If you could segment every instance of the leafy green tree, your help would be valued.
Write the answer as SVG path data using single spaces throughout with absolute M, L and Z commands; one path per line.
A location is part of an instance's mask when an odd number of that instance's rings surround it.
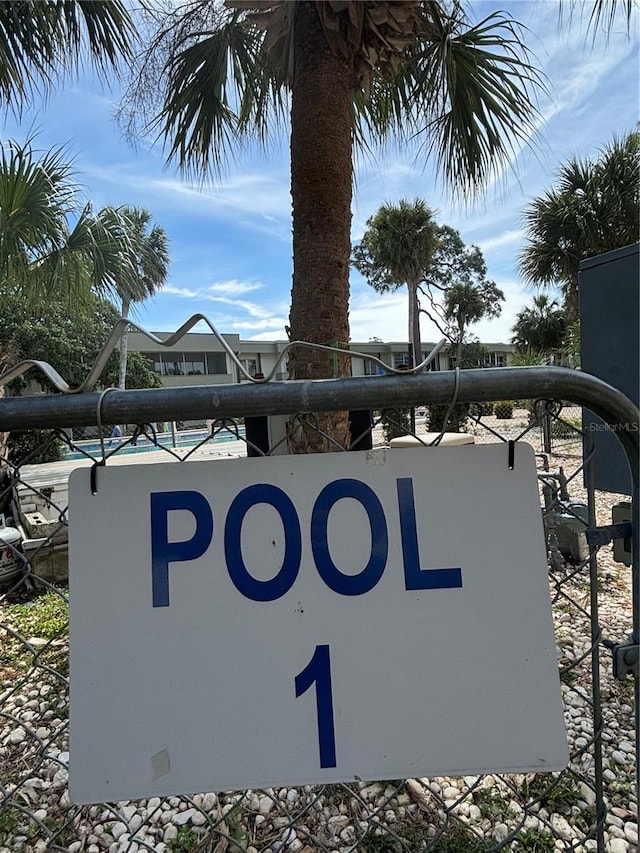
M 636 242 L 640 233 L 640 131 L 633 131 L 621 139 L 615 138 L 604 148 L 596 159 L 571 158 L 560 170 L 553 186 L 542 196 L 534 199 L 525 210 L 526 243 L 519 259 L 520 270 L 525 280 L 539 287 L 562 287 L 567 322 L 572 322 L 578 318 L 578 271 L 581 260 Z
M 0 5 L 0 104 L 18 111 L 37 91 L 45 95 L 55 83 L 61 81 L 68 73 L 77 71 L 81 62 L 89 59 L 97 73 L 104 78 L 118 67 L 120 61 L 131 59 L 135 34 L 126 4 L 120 0 L 104 0 L 100 2 L 73 2 L 69 0 L 4 0 Z
M 552 354 L 558 354 L 562 349 L 567 329 L 567 322 L 563 311 L 556 300 L 552 299 L 546 294 L 539 294 L 533 297 L 532 304 L 523 308 L 516 316 L 513 330 L 512 342 L 520 349 Z
M 130 285 L 118 288 L 121 304 L 121 316 L 128 319 L 131 303 L 139 303 L 152 296 L 161 288 L 167 279 L 169 264 L 168 239 L 165 231 L 159 224 L 152 224 L 152 216 L 147 209 L 125 206 L 119 209 L 127 225 L 131 257 L 130 261 L 133 271 L 133 280 Z M 126 386 L 128 347 L 128 328 L 124 327 L 121 337 L 118 386 L 123 390 Z
M 527 141 L 536 115 L 532 101 L 540 77 L 530 61 L 516 20 L 497 11 L 473 26 L 461 4 L 407 0 L 350 3 L 272 0 L 227 0 L 225 9 L 206 0 L 197 0 L 162 17 L 123 106 L 123 115 L 136 119 L 166 139 L 169 154 L 186 172 L 200 176 L 221 169 L 243 141 L 267 145 L 286 126 L 290 127 L 291 185 L 293 221 L 293 273 L 290 338 L 331 345 L 348 341 L 349 259 L 354 146 L 372 147 L 390 138 L 422 138 L 422 157 L 432 157 L 446 183 L 463 198 L 483 186 L 509 159 L 515 140 Z M 291 378 L 322 378 L 347 372 L 348 360 L 301 348 L 291 354 L 288 367 Z M 344 447 L 348 434 L 346 417 L 330 417 L 320 424 Z
M 469 326 L 476 323 L 485 318 L 494 318 L 500 316 L 501 312 L 500 301 L 504 301 L 504 293 L 492 282 L 485 282 L 479 285 L 467 281 L 454 284 L 444 295 L 444 313 L 449 325 L 453 339 L 457 346 L 457 363 L 460 364 L 465 336 Z
M 494 282 L 488 279 L 486 265 L 481 250 L 475 244 L 467 248 L 458 231 L 449 226 L 439 226 L 437 233 L 437 246 L 419 289 L 424 299 L 420 301 L 420 310 L 425 313 L 438 329 L 456 348 L 456 364 L 461 367 L 463 346 L 467 341 L 468 327 L 486 318 L 500 317 L 504 295 Z
M 27 358 L 45 361 L 52 365 L 71 387 L 80 385 L 87 375 L 103 345 L 118 319 L 118 312 L 109 301 L 95 296 L 71 313 L 63 300 L 53 301 L 32 309 L 19 297 L 5 295 L 0 302 L 0 352 L 11 352 L 11 357 L 5 360 L 5 368 Z M 142 354 L 132 352 L 128 362 L 127 382 L 129 387 L 140 388 L 161 387 L 161 381 Z M 45 378 L 33 370 L 23 378 L 14 381 L 12 389 L 16 393 L 26 390 L 30 379 L 37 381 L 46 392 L 54 390 Z M 115 386 L 118 376 L 118 354 L 113 352 L 108 362 L 101 382 L 103 387 Z
M 374 216 L 368 219 L 366 230 L 361 241 L 353 250 L 353 264 L 375 290 L 381 293 L 392 292 L 406 285 L 408 292 L 409 319 L 408 338 L 412 363 L 416 365 L 422 361 L 418 288 L 431 264 L 432 258 L 437 246 L 437 226 L 430 208 L 420 198 L 411 202 L 403 198 L 397 205 L 386 203 L 382 205 Z

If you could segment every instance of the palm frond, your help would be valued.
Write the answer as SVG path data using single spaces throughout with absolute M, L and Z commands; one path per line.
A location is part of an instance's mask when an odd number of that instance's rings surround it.
M 410 59 L 408 66 L 414 87 L 404 89 L 403 97 L 413 98 L 418 117 L 423 116 L 424 154 L 435 156 L 440 173 L 457 196 L 467 196 L 473 189 L 485 187 L 490 179 L 500 175 L 505 166 L 512 163 L 521 146 L 527 144 L 534 133 L 538 114 L 535 105 L 536 96 L 545 90 L 544 78 L 535 66 L 532 56 L 525 44 L 521 26 L 504 12 L 493 13 L 474 26 L 468 25 L 459 7 L 451 14 L 445 14 L 439 2 L 427 3 L 431 25 L 425 39 Z
M 32 147 L 31 139 L 23 144 L 12 142 L 0 143 L 0 282 L 11 280 L 17 287 L 25 283 L 30 275 L 30 268 L 34 260 L 48 253 L 63 242 L 66 236 L 66 217 L 74 207 L 78 188 L 73 177 L 73 170 L 66 158 L 64 148 L 51 149 L 39 157 Z
M 130 59 L 136 36 L 126 4 L 118 0 L 95 2 L 86 0 L 6 0 L 0 6 L 0 101 L 18 111 L 33 90 L 47 93 L 51 85 L 69 72 L 76 71 L 81 60 L 88 56 L 97 72 L 104 77 L 109 72 L 118 73 L 120 61 Z
M 214 32 L 195 34 L 195 40 L 169 61 L 168 84 L 163 107 L 156 124 L 166 141 L 170 140 L 169 159 L 175 159 L 183 170 L 201 176 L 209 171 L 220 172 L 238 144 L 251 139 L 263 141 L 269 136 L 273 124 L 283 120 L 286 114 L 284 98 L 262 50 L 263 34 L 236 12 L 228 13 Z

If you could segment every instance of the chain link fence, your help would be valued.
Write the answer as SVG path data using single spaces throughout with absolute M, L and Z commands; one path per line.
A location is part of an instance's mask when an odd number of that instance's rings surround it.
M 7 462 L 0 498 L 9 530 L 20 530 L 22 543 L 5 535 L 0 568 L 0 851 L 136 852 L 141 851 L 236 853 L 395 853 L 485 851 L 637 851 L 638 836 L 634 678 L 614 679 L 609 648 L 624 642 L 633 629 L 633 569 L 613 559 L 610 546 L 594 542 L 586 531 L 610 524 L 612 507 L 628 497 L 595 491 L 589 471 L 595 460 L 589 452 L 584 467 L 580 409 L 552 399 L 511 401 L 506 386 L 497 405 L 460 403 L 464 394 L 435 390 L 428 404 L 416 406 L 416 390 L 403 397 L 406 380 L 390 378 L 393 393 L 351 428 L 353 445 L 377 447 L 406 435 L 423 444 L 439 443 L 458 405 L 463 426 L 475 443 L 519 440 L 529 442 L 537 455 L 541 506 L 548 546 L 550 592 L 570 757 L 569 767 L 559 773 L 401 779 L 262 790 L 215 792 L 85 806 L 73 805 L 68 794 L 68 615 L 67 568 L 68 476 L 73 467 L 98 463 L 121 465 L 140 461 L 188 464 L 198 460 L 286 452 L 286 434 L 278 431 L 256 440 L 251 418 L 266 418 L 264 402 L 242 406 L 245 417 L 209 419 L 211 397 L 193 403 L 180 430 L 170 418 L 180 406 L 169 392 L 169 407 L 115 437 L 105 421 L 121 422 L 128 392 L 118 395 L 120 408 L 108 413 L 102 395 L 98 403 L 98 425 L 76 426 L 78 414 L 54 429 L 33 432 L 34 419 L 22 418 L 33 441 Z M 317 422 L 307 408 L 278 422 L 316 428 Z M 438 405 L 445 408 L 439 431 L 434 433 Z M 281 414 L 286 404 L 281 398 L 274 410 Z M 353 406 L 362 412 L 361 398 Z

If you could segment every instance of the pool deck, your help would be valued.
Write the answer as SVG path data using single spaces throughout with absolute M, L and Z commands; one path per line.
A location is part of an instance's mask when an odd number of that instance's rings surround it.
M 217 443 L 208 442 L 199 447 L 166 448 L 133 454 L 113 453 L 105 446 L 106 465 L 122 465 L 168 463 L 180 461 L 199 461 L 232 457 L 237 458 L 246 456 L 247 445 L 243 440 Z M 20 467 L 20 483 L 29 488 L 40 491 L 44 488 L 66 484 L 72 471 L 78 468 L 91 466 L 103 458 L 100 453 L 85 458 L 64 460 L 56 462 L 28 465 Z

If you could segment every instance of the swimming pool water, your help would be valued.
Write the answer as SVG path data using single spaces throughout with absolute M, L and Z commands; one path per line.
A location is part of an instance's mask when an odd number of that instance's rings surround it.
M 163 433 L 157 435 L 157 445 L 153 443 L 145 436 L 140 436 L 137 441 L 137 445 L 127 444 L 118 449 L 118 444 L 122 443 L 123 439 L 104 439 L 104 447 L 106 452 L 116 455 L 127 455 L 143 453 L 158 449 L 158 445 L 170 449 L 174 448 L 174 437 L 169 433 Z M 73 460 L 80 459 L 102 453 L 102 446 L 99 440 L 74 441 L 75 450 L 66 450 L 65 459 Z M 182 448 L 194 447 L 204 441 L 210 435 L 205 429 L 201 431 L 175 432 L 175 448 Z M 222 444 L 239 440 L 236 435 L 228 432 L 220 432 L 209 443 L 216 444 Z M 242 440 L 244 437 L 244 427 L 238 427 L 238 435 Z

